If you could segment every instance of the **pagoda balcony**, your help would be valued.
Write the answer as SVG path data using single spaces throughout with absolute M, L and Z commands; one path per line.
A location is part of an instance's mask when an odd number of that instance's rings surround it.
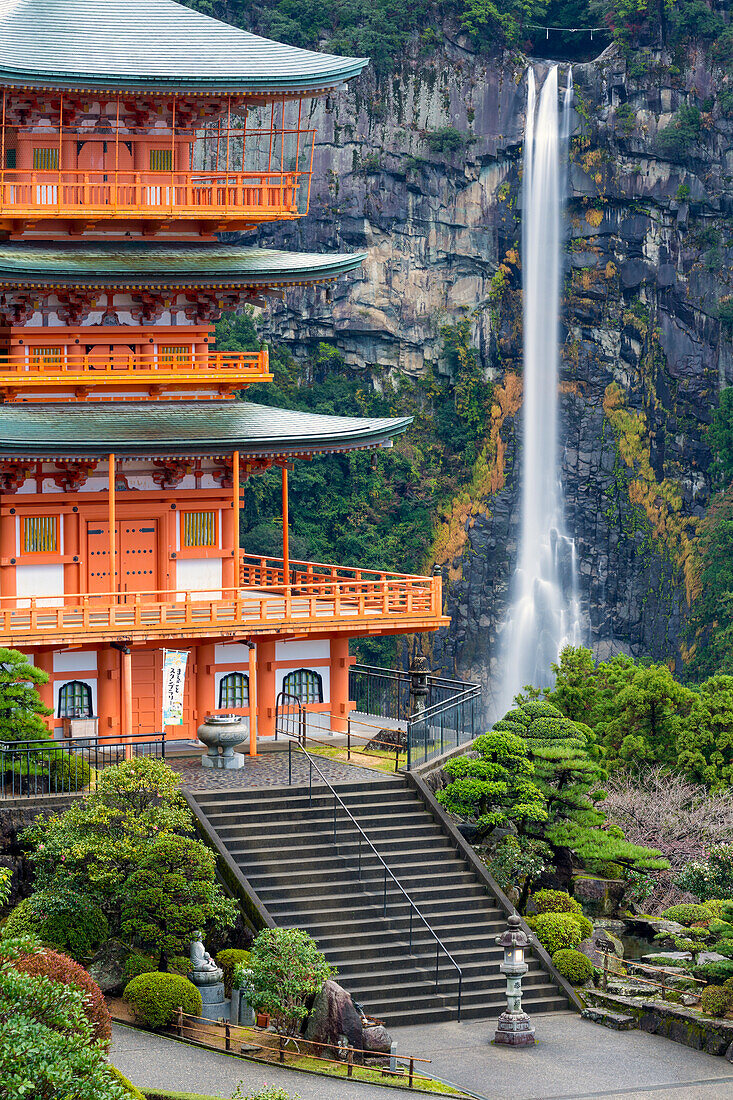
M 29 348 L 23 352 L 0 356 L 0 391 L 6 400 L 45 400 L 50 390 L 74 391 L 83 396 L 103 386 L 106 392 L 94 394 L 96 400 L 114 399 L 119 388 L 142 387 L 156 391 L 166 387 L 203 389 L 208 385 L 220 392 L 229 392 L 250 385 L 271 380 L 268 350 L 234 353 L 213 351 L 184 353 L 161 350 L 142 353 L 115 351 L 108 355 L 87 355 L 75 352 L 72 345 L 51 354 Z
M 209 233 L 251 228 L 262 222 L 300 218 L 308 212 L 311 171 L 282 171 L 244 172 L 199 170 L 167 172 L 68 170 L 6 170 L 0 173 L 0 220 L 10 232 L 18 233 L 51 219 L 76 224 L 78 233 L 100 223 L 140 223 L 150 231 L 173 221 L 192 223 Z
M 212 591 L 156 591 L 100 594 L 79 594 L 37 598 L 5 597 L 0 600 L 0 645 L 24 646 L 114 642 L 123 639 L 133 643 L 170 640 L 213 639 L 280 635 L 329 636 L 338 633 L 354 636 L 420 632 L 446 626 L 450 622 L 442 613 L 442 578 L 291 561 L 242 555 L 240 566 L 241 585 L 237 588 Z

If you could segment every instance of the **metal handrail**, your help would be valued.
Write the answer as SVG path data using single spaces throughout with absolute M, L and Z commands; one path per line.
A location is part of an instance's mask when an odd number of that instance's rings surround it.
M 314 768 L 334 797 L 333 824 L 333 833 L 335 842 L 337 830 L 337 804 L 340 805 L 359 834 L 358 861 L 358 873 L 361 880 L 362 868 L 362 841 L 363 839 L 384 870 L 383 901 L 383 917 L 387 916 L 387 881 L 389 877 L 408 903 L 410 907 L 409 940 L 409 952 L 412 953 L 413 928 L 413 915 L 416 914 L 436 943 L 435 989 L 439 987 L 440 950 L 443 952 L 458 974 L 458 991 L 457 1022 L 461 1020 L 462 981 L 463 975 L 460 967 L 415 903 L 406 892 L 374 845 L 305 747 L 291 740 L 288 742 L 289 770 L 289 785 L 292 785 L 292 754 L 293 748 L 303 753 L 309 762 L 309 807 L 312 803 L 312 781 Z

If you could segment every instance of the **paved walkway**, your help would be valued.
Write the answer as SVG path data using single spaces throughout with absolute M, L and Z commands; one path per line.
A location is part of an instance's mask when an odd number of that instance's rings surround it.
M 733 1100 L 733 1065 L 721 1057 L 712 1056 L 641 1031 L 617 1032 L 582 1019 L 573 1013 L 556 1013 L 535 1016 L 536 1046 L 514 1050 L 490 1044 L 496 1021 L 435 1024 L 392 1029 L 400 1050 L 431 1059 L 431 1074 L 462 1086 L 485 1100 L 588 1100 L 592 1098 L 650 1100 Z
M 172 1091 L 200 1093 L 225 1098 L 231 1097 L 238 1083 L 243 1081 L 246 1092 L 267 1084 L 282 1087 L 293 1096 L 308 1100 L 406 1100 L 406 1091 L 332 1079 L 295 1071 L 263 1066 L 246 1060 L 192 1046 L 148 1032 L 141 1031 L 114 1024 L 110 1059 L 118 1069 L 142 1090 L 155 1087 Z
M 200 757 L 171 757 L 167 761 L 171 767 L 182 775 L 184 786 L 191 791 L 240 790 L 246 789 L 288 786 L 289 778 L 288 753 L 271 751 L 252 758 L 246 756 L 244 767 L 233 771 L 203 768 Z M 332 784 L 376 781 L 389 777 L 383 772 L 317 756 L 315 761 L 325 776 Z M 307 786 L 309 779 L 309 764 L 301 753 L 292 752 L 292 785 L 297 786 Z M 313 785 L 323 785 L 314 768 L 313 773 Z

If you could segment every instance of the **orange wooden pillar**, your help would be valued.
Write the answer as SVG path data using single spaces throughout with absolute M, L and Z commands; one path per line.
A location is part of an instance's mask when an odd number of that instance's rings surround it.
M 284 582 L 287 586 L 290 582 L 289 543 L 289 513 L 288 490 L 288 473 L 287 468 L 284 464 L 281 469 L 282 479 L 281 489 L 282 495 L 282 514 L 283 536 L 283 560 Z
M 249 652 L 249 755 L 252 757 L 257 755 L 257 653 L 255 645 L 250 645 Z
M 16 516 L 6 511 L 0 518 L 0 556 L 6 563 L 0 567 L 0 594 L 4 597 L 14 597 L 16 593 L 15 565 L 9 563 L 16 558 Z M 13 606 L 11 600 L 3 603 L 4 608 Z
M 215 646 L 210 644 L 196 646 L 195 711 L 195 721 L 197 725 L 201 724 L 207 715 L 211 714 L 217 707 L 218 701 L 215 694 L 215 677 L 214 673 L 215 659 Z
M 42 650 L 34 654 L 34 665 L 48 674 L 49 678 L 48 682 L 37 686 L 38 694 L 43 705 L 54 711 L 53 664 L 53 650 Z M 55 720 L 52 714 L 43 718 L 48 730 L 54 731 Z
M 120 727 L 120 656 L 115 649 L 109 647 L 98 651 L 97 660 L 98 677 L 97 692 L 98 730 L 101 737 L 119 733 Z
M 348 643 L 348 638 L 342 637 L 332 637 L 330 643 L 330 710 L 333 719 L 332 726 L 334 732 L 345 732 L 347 728 L 347 721 L 351 707 L 349 697 L 349 669 L 350 663 Z
M 276 683 L 276 642 L 272 640 L 265 640 L 257 643 L 257 670 L 258 732 L 261 737 L 270 737 L 275 735 Z
M 122 705 L 122 730 L 123 738 L 127 739 L 131 737 L 133 732 L 132 712 L 133 714 L 132 701 L 133 684 L 132 679 L 132 654 L 128 645 L 121 649 L 121 683 Z M 128 742 L 125 746 L 125 759 L 130 759 L 132 754 L 130 745 Z
M 77 508 L 73 511 L 65 513 L 63 517 L 64 531 L 64 554 L 66 561 L 64 568 L 64 583 L 65 593 L 78 594 L 82 591 L 80 556 L 80 518 Z

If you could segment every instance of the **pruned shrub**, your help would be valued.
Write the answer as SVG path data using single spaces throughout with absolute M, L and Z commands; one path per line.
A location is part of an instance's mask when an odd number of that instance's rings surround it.
M 683 903 L 669 908 L 662 912 L 661 917 L 668 920 L 674 921 L 687 927 L 697 923 L 706 922 L 710 920 L 713 914 L 703 904 Z
M 46 947 L 41 953 L 24 955 L 14 960 L 13 965 L 15 969 L 28 974 L 44 975 L 55 981 L 81 989 L 84 994 L 84 1011 L 92 1027 L 95 1039 L 107 1046 L 111 1038 L 111 1019 L 102 992 L 97 984 L 82 966 L 66 955 Z
M 708 985 L 703 991 L 701 997 L 701 1007 L 703 1012 L 708 1015 L 719 1018 L 725 1016 L 733 998 L 730 990 L 722 986 L 714 985 Z
M 89 787 L 93 776 L 96 774 L 87 761 L 79 754 L 60 751 L 51 755 L 48 761 L 49 773 L 49 787 L 51 791 L 66 792 L 83 790 Z M 42 759 L 48 759 L 48 754 L 44 754 Z
M 242 949 L 224 949 L 216 954 L 216 961 L 223 971 L 226 996 L 230 996 L 233 984 L 236 965 L 247 964 L 250 958 L 250 951 Z
M 159 972 L 156 961 L 152 957 L 139 953 L 133 953 L 128 958 L 125 964 L 125 976 L 129 980 L 142 974 L 154 973 Z M 168 972 L 186 976 L 190 969 L 190 960 L 183 956 L 174 956 L 168 960 Z
M 582 905 L 565 891 L 542 889 L 531 895 L 531 900 L 537 914 L 549 912 L 566 912 L 578 914 L 582 914 Z
M 67 953 L 77 960 L 81 960 L 90 955 L 109 937 L 109 928 L 107 920 L 99 905 L 90 897 L 64 888 L 41 890 L 20 902 L 10 913 L 3 927 L 3 939 L 24 935 L 36 935 L 42 942 Z
M 150 973 L 140 975 L 132 979 L 125 988 L 122 998 L 129 1004 L 136 1021 L 154 1029 L 164 1027 L 175 1019 L 179 1006 L 188 1015 L 201 1016 L 202 1000 L 199 990 L 187 979 L 181 976 L 167 973 Z
M 729 899 L 710 899 L 704 902 L 702 906 L 708 913 L 708 919 L 721 919 L 723 915 L 723 910 L 724 906 L 729 906 L 733 905 L 733 900 Z
M 715 960 L 699 964 L 694 969 L 694 976 L 703 980 L 713 983 L 723 983 L 733 976 L 733 959 L 726 959 L 722 960 Z
M 552 961 L 557 971 L 573 985 L 583 985 L 592 977 L 594 969 L 593 965 L 589 958 L 581 952 L 571 949 L 561 949 L 553 954 Z
M 110 1064 L 108 1068 L 111 1075 L 126 1091 L 133 1100 L 146 1100 L 145 1095 L 124 1076 L 117 1068 Z
M 561 949 L 576 948 L 586 936 L 592 932 L 592 925 L 587 919 L 577 914 L 551 912 L 528 918 L 527 922 L 529 926 L 536 934 L 541 944 L 551 956 Z M 589 926 L 590 931 L 586 931 L 580 921 L 585 921 L 585 926 Z

